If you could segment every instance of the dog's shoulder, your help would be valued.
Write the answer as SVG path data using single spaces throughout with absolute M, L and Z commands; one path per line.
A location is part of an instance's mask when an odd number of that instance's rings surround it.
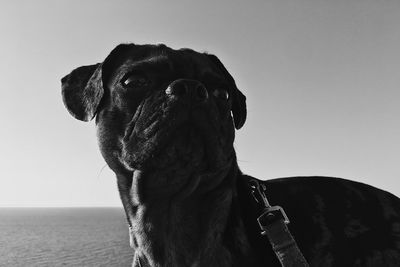
M 353 259 L 353 265 L 365 266 L 368 261 L 373 262 L 374 266 L 393 266 L 389 264 L 400 262 L 400 199 L 392 194 L 369 185 L 340 178 L 313 176 L 315 177 L 294 177 L 273 179 L 259 182 L 266 186 L 266 195 L 271 205 L 279 205 L 284 209 L 290 220 L 289 228 L 303 253 L 312 266 L 329 266 L 334 262 L 333 266 L 340 266 L 340 259 Z M 250 239 L 257 246 L 261 246 L 266 250 L 266 240 L 260 241 L 258 225 L 256 219 L 261 213 L 259 206 L 255 204 L 255 200 L 252 196 L 248 185 L 249 181 L 256 178 L 241 174 L 238 178 L 238 192 L 243 219 L 249 228 Z M 343 262 L 342 267 L 349 263 Z M 373 260 L 372 255 L 376 254 Z
M 266 192 L 267 196 L 272 202 L 272 204 L 286 203 L 290 205 L 294 202 L 298 204 L 302 202 L 308 206 L 318 206 L 323 211 L 323 204 L 334 204 L 334 206 L 340 206 L 344 209 L 352 207 L 354 205 L 366 205 L 370 209 L 379 209 L 383 211 L 382 217 L 388 218 L 392 215 L 400 216 L 400 199 L 396 196 L 390 193 L 367 184 L 346 179 L 333 177 L 315 176 L 300 176 L 296 177 L 292 177 L 278 178 L 266 180 L 257 180 L 266 186 Z M 240 179 L 245 182 L 256 178 L 246 175 L 242 175 Z

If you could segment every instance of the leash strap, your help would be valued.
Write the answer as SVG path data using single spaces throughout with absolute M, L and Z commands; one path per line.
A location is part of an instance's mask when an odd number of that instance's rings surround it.
M 271 206 L 269 203 L 265 193 L 266 186 L 255 179 L 250 179 L 250 185 L 253 197 L 257 202 L 263 206 L 263 211 L 257 220 L 261 230 L 261 235 L 266 235 L 278 259 L 283 267 L 303 267 L 309 266 L 303 255 L 297 245 L 287 226 L 289 224 L 289 220 L 283 209 L 279 206 Z

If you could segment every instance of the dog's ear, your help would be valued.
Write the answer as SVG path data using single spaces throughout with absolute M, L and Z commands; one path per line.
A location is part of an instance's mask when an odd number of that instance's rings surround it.
M 112 50 L 103 63 L 79 67 L 61 79 L 62 87 L 62 95 L 64 104 L 71 115 L 72 115 L 77 119 L 84 121 L 89 121 L 93 119 L 98 109 L 101 100 L 104 94 L 104 86 L 106 83 L 108 77 L 114 66 L 115 62 L 119 55 L 125 52 L 131 45 L 125 44 L 121 44 Z
M 102 75 L 102 64 L 98 64 L 79 67 L 66 76 L 62 78 L 61 82 L 62 84 L 62 95 L 64 104 L 69 112 L 77 119 L 84 121 L 90 121 L 95 115 L 99 104 L 104 93 L 104 90 L 101 77 Z
M 246 102 L 246 98 L 242 92 L 238 89 L 233 78 L 224 66 L 220 60 L 216 56 L 211 54 L 207 54 L 207 55 L 211 61 L 215 64 L 224 75 L 227 79 L 231 85 L 232 89 L 233 88 L 232 92 L 230 92 L 233 98 L 232 101 L 232 112 L 236 129 L 240 129 L 244 124 L 246 120 L 247 115 Z

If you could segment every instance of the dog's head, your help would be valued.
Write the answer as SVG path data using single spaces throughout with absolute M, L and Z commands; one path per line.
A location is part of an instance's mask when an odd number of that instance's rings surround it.
M 139 173 L 147 177 L 141 180 L 145 187 L 181 188 L 196 177 L 197 185 L 206 184 L 217 184 L 215 177 L 219 172 L 222 177 L 236 161 L 233 145 L 234 130 L 242 127 L 246 118 L 245 96 L 238 90 L 233 79 L 217 57 L 206 53 L 199 53 L 189 49 L 174 50 L 163 45 L 145 45 L 123 44 L 116 47 L 102 63 L 77 68 L 62 79 L 62 93 L 64 103 L 70 113 L 76 118 L 83 121 L 89 121 L 96 117 L 100 149 L 108 165 L 118 175 L 126 177 L 135 177 L 134 173 Z M 212 176 L 214 181 L 206 181 L 208 176 Z

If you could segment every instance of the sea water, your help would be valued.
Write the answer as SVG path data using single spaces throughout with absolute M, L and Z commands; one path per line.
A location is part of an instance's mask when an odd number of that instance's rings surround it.
M 128 228 L 125 220 L 124 211 L 120 208 L 0 208 L 0 266 L 123 266 L 131 266 L 133 253 L 129 246 Z

